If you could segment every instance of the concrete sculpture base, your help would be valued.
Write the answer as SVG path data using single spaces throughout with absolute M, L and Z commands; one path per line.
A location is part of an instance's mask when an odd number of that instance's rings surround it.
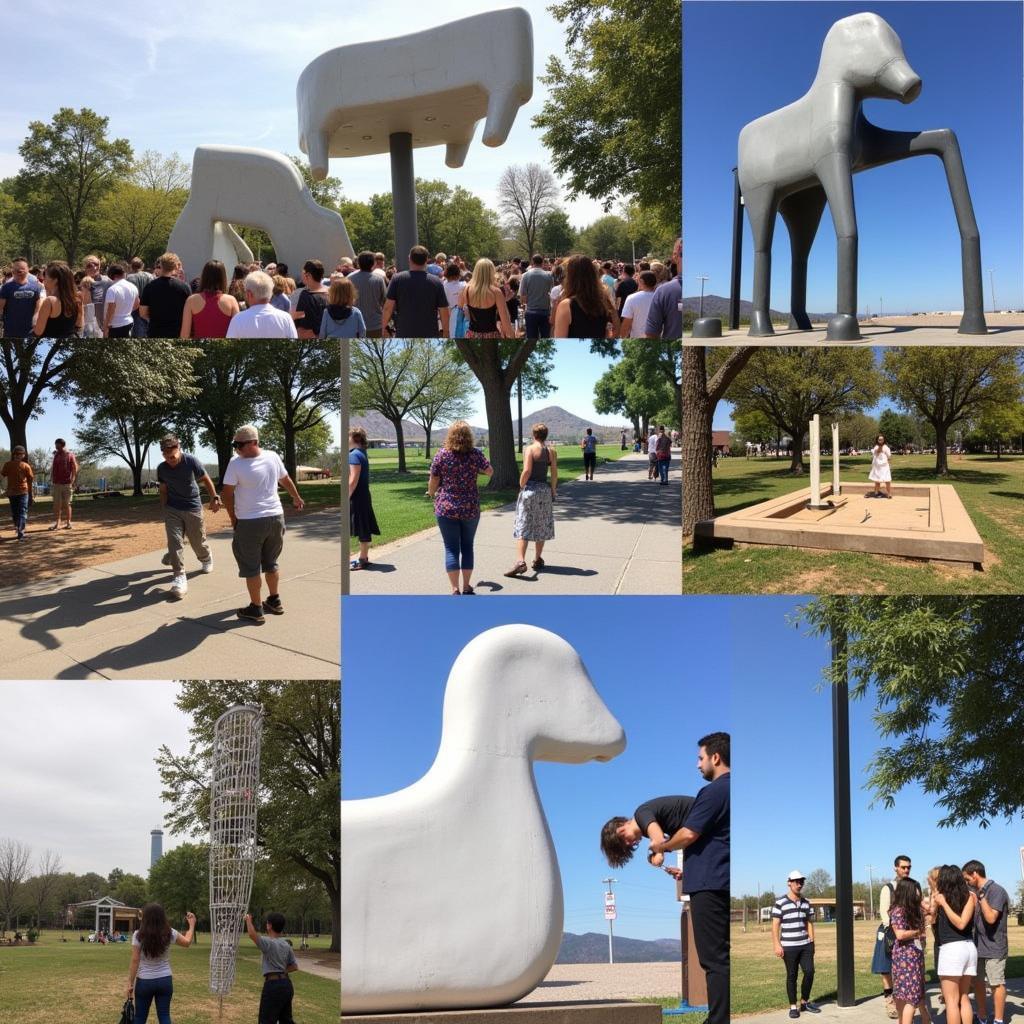
M 478 121 L 486 116 L 482 142 L 492 148 L 504 144 L 519 108 L 532 98 L 533 44 L 531 17 L 522 8 L 507 8 L 472 16 L 404 36 L 337 47 L 320 55 L 303 70 L 297 84 L 299 146 L 309 157 L 312 175 L 319 180 L 328 174 L 328 157 L 352 157 L 389 152 L 391 135 L 408 132 L 413 148 L 445 144 L 447 166 L 462 167 Z
M 662 1015 L 660 1005 L 623 1002 L 593 1002 L 589 1003 L 539 1003 L 484 1010 L 460 1010 L 417 1012 L 393 1014 L 365 1014 L 353 1015 L 342 1011 L 342 1021 L 346 1024 L 506 1024 L 613 1024 L 660 1024 Z
M 722 335 L 722 323 L 721 318 L 715 317 L 705 317 L 694 320 L 692 335 L 695 338 L 720 338 Z
M 867 497 L 874 485 L 862 483 L 842 483 L 842 496 L 834 500 L 835 508 L 813 509 L 805 508 L 811 489 L 807 488 L 696 524 L 695 539 L 717 543 L 737 542 L 865 552 L 947 562 L 966 563 L 980 568 L 984 560 L 984 545 L 953 485 L 892 485 L 893 499 Z M 827 502 L 832 494 L 831 485 L 822 486 L 822 496 Z
M 188 278 L 197 276 L 207 260 L 214 256 L 229 264 L 243 255 L 237 243 L 242 241 L 227 225 L 240 224 L 259 228 L 270 234 L 278 260 L 287 262 L 295 275 L 307 259 L 319 259 L 331 270 L 342 256 L 355 255 L 341 215 L 317 205 L 294 164 L 287 158 L 271 151 L 229 146 L 199 146 L 194 153 L 190 197 L 177 220 L 167 246 L 181 258 Z
M 504 1006 L 523 998 L 545 978 L 555 960 L 562 936 L 563 902 L 558 862 L 533 776 L 533 760 L 573 763 L 612 759 L 626 747 L 622 728 L 598 696 L 576 651 L 560 637 L 531 625 L 509 625 L 485 631 L 464 647 L 452 667 L 445 692 L 441 741 L 435 762 L 421 779 L 403 790 L 372 799 L 341 801 L 343 990 L 348 1013 L 377 1013 Z

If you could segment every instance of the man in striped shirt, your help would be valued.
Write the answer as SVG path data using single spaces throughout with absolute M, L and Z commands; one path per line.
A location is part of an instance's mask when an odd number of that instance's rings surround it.
M 802 894 L 805 878 L 801 872 L 795 870 L 790 872 L 787 880 L 788 894 L 778 899 L 772 909 L 772 927 L 775 955 L 784 960 L 786 968 L 786 985 L 790 1005 L 789 1018 L 797 1019 L 802 1011 L 819 1014 L 820 1009 L 809 1000 L 814 977 L 814 929 L 812 908 Z M 797 1006 L 797 981 L 798 969 L 802 969 L 801 1000 L 799 1010 Z

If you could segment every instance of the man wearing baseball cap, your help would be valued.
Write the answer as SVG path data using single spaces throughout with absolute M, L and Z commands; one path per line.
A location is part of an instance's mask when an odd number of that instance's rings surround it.
M 284 609 L 279 593 L 279 558 L 283 549 L 285 526 L 283 509 L 278 493 L 279 485 L 289 492 L 296 510 L 302 510 L 304 504 L 278 453 L 260 449 L 257 427 L 247 423 L 236 431 L 233 444 L 236 454 L 229 463 L 222 480 L 221 495 L 234 529 L 232 548 L 241 578 L 245 579 L 250 603 L 237 611 L 238 618 L 258 624 L 265 623 L 265 613 L 281 615 Z M 266 601 L 262 599 L 261 570 L 269 592 Z
M 805 878 L 802 872 L 794 870 L 789 873 L 787 881 L 788 894 L 779 898 L 772 908 L 772 928 L 775 955 L 785 962 L 787 992 L 790 1003 L 789 1018 L 798 1018 L 801 1012 L 819 1013 L 820 1009 L 809 1000 L 814 978 L 814 935 L 813 910 L 802 894 Z M 800 1008 L 797 1007 L 797 981 L 798 969 L 803 971 Z
M 212 571 L 213 559 L 207 540 L 202 502 L 197 484 L 201 484 L 210 496 L 210 510 L 217 512 L 221 506 L 214 484 L 202 463 L 194 455 L 182 452 L 178 436 L 168 433 L 159 441 L 163 459 L 157 468 L 160 501 L 163 508 L 168 551 L 163 560 L 163 564 L 172 566 L 173 577 L 170 594 L 174 599 L 181 599 L 187 591 L 188 583 L 183 560 L 184 541 L 185 536 L 201 564 L 201 572 L 207 574 Z

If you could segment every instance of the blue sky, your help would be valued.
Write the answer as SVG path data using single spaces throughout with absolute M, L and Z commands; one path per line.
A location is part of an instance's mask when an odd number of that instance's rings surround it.
M 1024 266 L 1022 262 L 1022 6 L 1019 2 L 878 2 L 870 8 L 888 21 L 901 38 L 907 60 L 924 82 L 920 98 L 905 107 L 893 101 L 867 100 L 863 109 L 869 121 L 897 131 L 951 127 L 958 135 L 981 237 L 985 308 L 991 309 L 990 267 L 999 308 L 1024 308 Z M 699 294 L 698 274 L 709 274 L 706 291 L 728 296 L 731 260 L 733 167 L 736 163 L 736 139 L 743 125 L 804 95 L 814 77 L 824 36 L 834 21 L 865 9 L 860 2 L 699 2 L 684 4 L 684 295 Z M 892 313 L 963 309 L 959 236 L 940 160 L 930 157 L 900 162 L 853 177 L 859 232 L 858 309 Z M 831 221 L 826 211 L 810 257 L 807 307 L 812 313 L 835 310 L 835 240 Z M 789 310 L 789 238 L 780 219 L 774 237 L 771 292 L 773 309 Z M 745 224 L 742 297 L 750 299 L 753 257 L 749 226 Z
M 601 825 L 614 814 L 630 815 L 643 800 L 671 793 L 694 794 L 704 783 L 696 769 L 696 740 L 708 732 L 728 728 L 727 694 L 715 681 L 722 677 L 721 658 L 730 641 L 705 604 L 680 598 L 513 598 L 506 602 L 462 602 L 454 616 L 450 601 L 439 598 L 380 598 L 343 600 L 343 789 L 346 799 L 381 795 L 409 785 L 431 766 L 439 741 L 444 684 L 452 663 L 464 644 L 482 631 L 504 623 L 530 623 L 564 636 L 579 652 L 601 697 L 626 730 L 627 751 L 610 762 L 579 765 L 536 763 L 535 773 L 563 875 L 566 931 L 605 933 L 602 878 L 618 878 L 616 935 L 650 939 L 678 936 L 679 920 L 673 879 L 647 865 L 642 855 L 621 870 L 611 872 L 597 847 Z M 416 856 L 414 836 L 410 835 L 408 856 Z
M 92 6 L 87 13 L 70 0 L 55 0 L 47 6 L 45 18 L 24 18 L 17 30 L 18 45 L 5 54 L 6 95 L 0 114 L 0 178 L 16 173 L 21 164 L 17 150 L 31 120 L 49 121 L 60 106 L 89 106 L 110 118 L 109 134 L 129 139 L 138 153 L 150 148 L 165 154 L 176 152 L 189 163 L 197 144 L 248 146 L 299 155 L 295 93 L 298 77 L 308 63 L 329 48 L 414 32 L 494 8 L 487 0 L 466 0 L 444 8 L 411 0 L 390 0 L 384 5 L 356 4 L 285 7 L 267 0 L 252 0 L 227 19 L 222 5 L 167 0 L 157 15 L 126 16 L 123 8 Z M 520 109 L 506 144 L 496 150 L 481 145 L 479 127 L 464 166 L 454 170 L 444 166 L 444 147 L 415 150 L 416 175 L 466 187 L 494 208 L 496 183 L 502 171 L 512 163 L 551 162 L 530 120 L 542 109 L 548 90 L 536 77 L 544 73 L 549 54 L 564 54 L 564 29 L 549 12 L 547 0 L 516 0 L 533 18 L 535 91 L 531 102 Z M 342 180 L 346 197 L 363 201 L 373 194 L 390 191 L 390 162 L 387 154 L 331 162 L 331 173 Z M 572 222 L 581 228 L 603 214 L 599 203 L 584 198 L 565 206 Z
M 722 610 L 715 618 L 740 639 L 733 648 L 732 719 L 737 768 L 732 807 L 732 892 L 752 894 L 772 888 L 781 894 L 787 873 L 794 869 L 807 873 L 823 867 L 834 877 L 834 851 L 830 692 L 818 689 L 821 670 L 829 658 L 828 641 L 806 636 L 806 627 L 795 628 L 785 620 L 806 598 L 705 598 Z M 936 823 L 942 815 L 931 797 L 912 787 L 898 794 L 894 809 L 870 808 L 871 794 L 862 788 L 873 754 L 878 748 L 870 698 L 851 703 L 851 783 L 854 879 L 867 882 L 869 864 L 875 879 L 891 877 L 894 856 L 904 852 L 912 858 L 914 876 L 922 881 L 932 865 L 981 859 L 991 876 L 1013 895 L 1021 878 L 1019 852 L 1024 836 L 1021 819 L 1012 826 L 999 819 L 987 828 L 938 829 Z

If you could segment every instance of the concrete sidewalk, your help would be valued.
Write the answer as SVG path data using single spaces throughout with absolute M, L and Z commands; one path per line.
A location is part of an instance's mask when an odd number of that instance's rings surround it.
M 802 1014 L 799 1019 L 804 1024 L 827 1024 L 831 1021 L 840 1021 L 844 1024 L 889 1024 L 881 994 L 859 999 L 853 1007 L 839 1008 L 834 1001 L 818 1002 L 812 992 L 811 1001 L 822 1008 L 820 1014 Z M 1004 1019 L 1006 1023 L 1024 1017 L 1024 979 L 1007 979 L 1007 1005 Z M 789 1011 L 788 1007 L 766 1013 L 733 1018 L 748 1024 L 780 1024 L 789 1022 Z M 939 1004 L 939 985 L 932 984 L 925 987 L 933 1024 L 945 1024 L 946 1018 L 944 1007 Z M 989 995 L 988 1012 L 992 1011 L 991 999 Z M 917 1015 L 916 1020 L 919 1024 L 921 1018 Z
M 186 547 L 187 595 L 180 601 L 169 600 L 170 570 L 160 564 L 161 550 L 56 577 L 0 590 L 0 646 L 5 654 L 0 677 L 14 679 L 126 678 L 130 679 L 243 678 L 339 678 L 339 601 L 340 575 L 339 510 L 330 510 L 287 519 L 287 534 L 281 562 L 281 594 L 286 614 L 268 617 L 264 626 L 241 622 L 235 610 L 248 602 L 232 553 L 230 532 L 210 536 L 215 571 L 202 576 L 193 552 Z
M 555 511 L 555 538 L 544 546 L 545 569 L 510 579 L 502 575 L 517 561 L 512 534 L 516 507 L 511 504 L 483 513 L 476 536 L 473 584 L 478 595 L 629 594 L 681 594 L 681 493 L 678 452 L 674 454 L 668 487 L 647 480 L 648 458 L 630 453 L 617 461 L 598 465 L 593 482 L 579 479 L 559 485 Z M 351 573 L 352 594 L 448 594 L 450 590 L 444 571 L 444 549 L 438 529 L 430 528 L 385 546 L 370 548 L 370 569 Z M 533 562 L 532 543 L 526 561 Z

